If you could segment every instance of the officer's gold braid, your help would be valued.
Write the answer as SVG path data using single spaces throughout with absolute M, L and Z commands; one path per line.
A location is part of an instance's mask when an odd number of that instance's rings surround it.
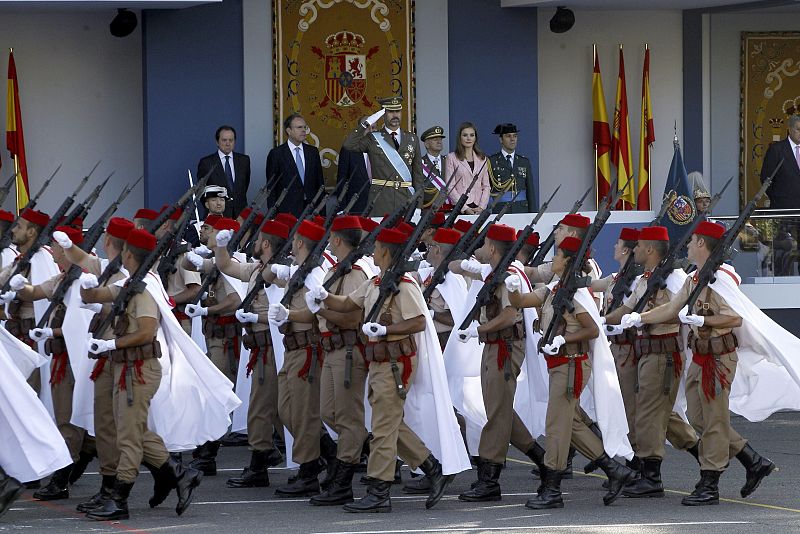
M 515 178 L 512 173 L 511 177 L 504 181 L 500 180 L 494 176 L 492 165 L 490 163 L 488 171 L 490 179 L 491 191 L 491 196 L 495 197 L 503 194 L 509 190 L 515 182 Z

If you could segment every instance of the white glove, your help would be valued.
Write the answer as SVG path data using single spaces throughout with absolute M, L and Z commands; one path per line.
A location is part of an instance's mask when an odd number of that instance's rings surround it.
M 307 292 L 304 296 L 305 301 L 308 308 L 314 314 L 318 313 L 321 308 L 321 302 L 317 301 L 309 295 L 311 294 Z
M 288 280 L 291 276 L 291 267 L 286 265 L 280 264 L 272 264 L 270 268 L 271 272 L 277 276 L 275 277 L 281 280 Z
M 81 288 L 86 289 L 90 289 L 98 287 L 99 283 L 97 278 L 98 277 L 91 273 L 82 273 L 79 279 Z
M 14 291 L 18 291 L 23 289 L 28 282 L 27 278 L 20 274 L 16 274 L 9 280 L 9 287 Z
M 638 328 L 642 326 L 641 317 L 640 313 L 635 312 L 631 312 L 633 313 L 623 315 L 620 322 L 620 326 L 624 329 L 627 328 L 636 327 Z
M 600 324 L 602 325 L 606 325 L 607 323 L 606 318 L 605 316 L 601 316 L 600 320 Z
M 464 330 L 458 330 L 457 334 L 459 342 L 465 343 L 469 341 L 470 339 L 479 337 L 478 329 L 479 323 L 476 321 L 472 321 L 468 328 Z
M 680 311 L 678 315 L 681 323 L 693 326 L 702 327 L 704 324 L 704 316 L 697 315 L 688 313 L 688 306 L 684 306 Z
M 64 249 L 68 249 L 72 247 L 73 243 L 66 233 L 61 231 L 55 231 L 52 235 L 53 239 Z
M 0 304 L 4 304 L 2 305 L 8 304 L 16 299 L 16 292 L 14 291 L 9 291 L 4 293 L 0 294 Z
M 205 245 L 201 245 L 193 249 L 193 252 L 198 255 L 205 257 L 208 257 L 212 255 L 212 252 L 210 248 L 209 248 Z
M 366 335 L 370 337 L 376 337 L 385 336 L 387 331 L 387 327 L 379 323 L 371 322 L 369 323 L 365 323 L 362 327 L 362 332 Z
M 467 272 L 475 274 L 480 274 L 483 266 L 480 262 L 472 258 L 462 260 L 460 265 L 461 269 Z
M 289 313 L 286 307 L 279 303 L 274 303 L 269 305 L 268 314 L 268 320 L 275 325 L 280 326 L 287 322 Z
M 615 335 L 619 335 L 623 333 L 624 332 L 624 328 L 620 325 L 605 325 L 605 332 L 607 336 Z
M 226 247 L 230 241 L 232 237 L 232 230 L 220 230 L 217 234 L 215 239 L 218 247 Z
M 203 257 L 196 253 L 192 251 L 188 251 L 186 254 L 186 258 L 191 264 L 195 266 L 196 269 L 201 269 L 203 265 L 204 261 Z
M 88 350 L 93 354 L 98 354 L 116 349 L 116 339 L 104 340 L 100 339 L 90 338 L 88 344 Z
M 411 261 L 422 261 L 424 258 L 423 254 L 418 250 L 415 250 L 415 251 L 411 253 L 410 258 Z
M 549 355 L 556 355 L 561 347 L 565 344 L 565 340 L 563 336 L 557 335 L 550 344 L 546 344 L 542 349 L 543 352 Z
M 365 121 L 361 124 L 371 125 L 375 124 L 385 113 L 387 111 L 383 108 L 382 108 L 376 112 L 365 119 Z
M 186 315 L 190 317 L 203 316 L 208 316 L 208 308 L 202 306 L 198 304 L 187 304 L 185 307 L 185 311 Z
M 306 295 L 312 299 L 320 302 L 325 300 L 328 296 L 328 291 L 321 285 L 315 286 L 310 287 Z
M 512 274 L 507 276 L 504 282 L 506 288 L 508 292 L 512 293 L 520 291 L 522 286 L 522 281 L 518 274 Z
M 53 337 L 53 330 L 50 328 L 44 327 L 46 328 L 36 328 L 29 330 L 29 337 L 34 341 L 39 342 Z
M 258 323 L 258 314 L 256 313 L 247 312 L 242 309 L 236 309 L 235 315 L 238 321 L 242 323 Z
M 100 313 L 102 310 L 102 304 L 98 303 L 86 303 L 81 300 L 79 306 L 81 308 L 89 310 L 93 312 L 94 313 Z
M 420 270 L 433 267 L 431 265 L 431 264 L 424 259 L 421 259 L 418 268 Z

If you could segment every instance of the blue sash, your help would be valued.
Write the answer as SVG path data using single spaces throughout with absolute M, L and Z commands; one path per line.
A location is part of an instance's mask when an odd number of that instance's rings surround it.
M 379 146 L 395 170 L 404 182 L 412 183 L 412 179 L 410 171 L 401 157 L 399 153 L 394 147 L 389 145 L 383 136 L 380 132 L 373 132 L 372 135 L 376 140 Z M 414 192 L 414 187 L 408 187 L 409 190 L 412 196 Z M 385 179 L 387 177 L 380 177 Z

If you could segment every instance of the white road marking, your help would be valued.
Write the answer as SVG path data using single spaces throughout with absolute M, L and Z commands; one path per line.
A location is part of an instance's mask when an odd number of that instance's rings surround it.
M 494 527 L 460 527 L 456 526 L 449 528 L 419 529 L 391 530 L 353 531 L 341 531 L 317 532 L 312 534 L 403 534 L 449 532 L 475 532 L 496 531 L 561 530 L 613 529 L 628 528 L 657 527 L 718 525 L 751 524 L 750 522 L 738 521 L 707 521 L 705 522 L 680 522 L 616 524 L 566 525 L 515 526 Z

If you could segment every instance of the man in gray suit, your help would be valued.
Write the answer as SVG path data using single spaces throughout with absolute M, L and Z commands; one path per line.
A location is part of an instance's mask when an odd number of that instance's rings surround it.
M 347 150 L 368 154 L 372 177 L 369 194 L 370 202 L 380 194 L 370 214 L 379 216 L 392 211 L 407 201 L 424 182 L 421 163 L 420 145 L 416 134 L 400 129 L 402 110 L 402 98 L 397 96 L 378 100 L 384 109 L 372 116 L 375 122 L 383 115 L 383 128 L 376 130 L 366 120 L 347 136 L 343 144 Z

